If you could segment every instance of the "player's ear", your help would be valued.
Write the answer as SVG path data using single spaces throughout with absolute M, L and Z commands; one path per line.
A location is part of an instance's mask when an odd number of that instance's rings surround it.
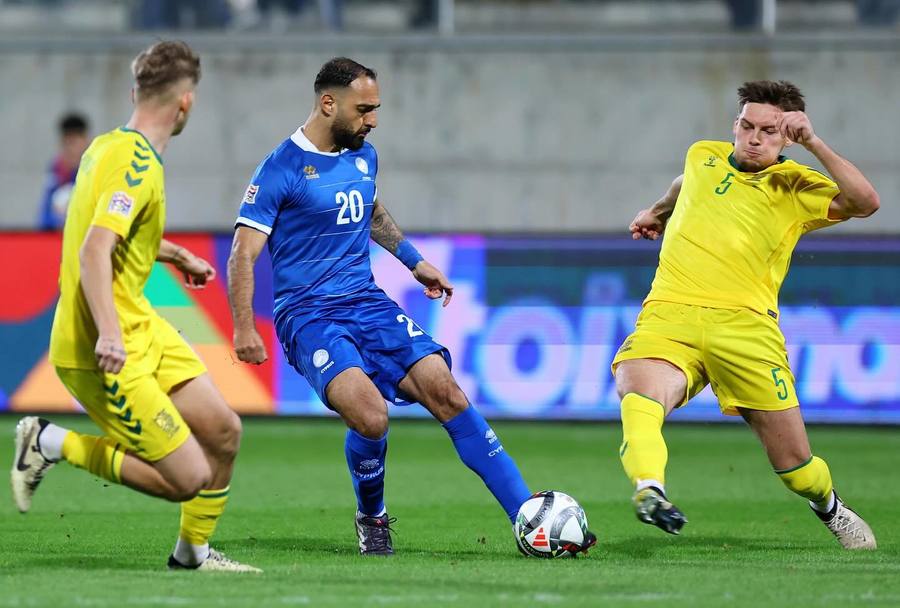
M 180 101 L 180 110 L 184 112 L 185 114 L 189 112 L 194 102 L 194 90 L 189 90 L 182 94 Z
M 332 116 L 336 111 L 336 101 L 333 95 L 329 93 L 324 93 L 320 96 L 319 103 L 320 109 L 325 116 Z

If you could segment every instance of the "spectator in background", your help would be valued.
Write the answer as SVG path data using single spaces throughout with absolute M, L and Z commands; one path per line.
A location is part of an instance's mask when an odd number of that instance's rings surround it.
M 731 25 L 734 30 L 739 31 L 751 31 L 759 28 L 761 24 L 762 14 L 762 0 L 724 0 L 729 12 Z
M 135 6 L 133 16 L 133 24 L 136 29 L 147 30 L 205 29 L 219 29 L 227 27 L 231 21 L 231 10 L 227 0 L 141 0 Z
M 414 3 L 414 9 L 411 14 L 409 24 L 412 29 L 430 29 L 436 27 L 438 23 L 439 4 L 439 0 L 416 0 Z
M 285 13 L 288 18 L 296 20 L 303 9 L 308 4 L 308 0 L 257 0 L 256 4 L 262 22 L 272 29 L 285 29 L 276 26 L 273 21 L 275 17 L 273 13 L 279 9 Z M 343 29 L 342 11 L 343 7 L 343 0 L 317 0 L 322 25 L 330 31 L 339 31 Z
M 857 12 L 860 24 L 865 26 L 874 27 L 889 27 L 896 24 L 900 15 L 900 0 L 857 0 Z
M 59 123 L 60 149 L 50 164 L 40 207 L 39 229 L 44 230 L 53 230 L 61 228 L 64 224 L 70 193 L 76 177 L 81 157 L 90 143 L 87 120 L 81 114 L 71 113 L 63 116 Z

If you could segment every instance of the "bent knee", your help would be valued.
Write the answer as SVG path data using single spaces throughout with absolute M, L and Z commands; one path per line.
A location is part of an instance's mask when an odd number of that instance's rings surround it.
M 197 437 L 205 452 L 217 461 L 222 462 L 230 462 L 235 459 L 239 449 L 242 432 L 242 426 L 239 416 L 229 409 L 226 414 L 204 431 L 202 436 L 197 432 Z
M 242 433 L 242 424 L 238 415 L 229 409 L 229 414 L 223 421 L 220 433 L 220 454 L 233 460 L 236 456 L 239 449 Z
M 654 400 L 664 405 L 668 411 L 682 404 L 687 394 L 687 379 L 682 371 L 670 363 L 660 360 L 643 359 L 639 360 L 627 360 L 618 364 L 615 373 L 615 382 L 616 390 L 620 400 L 630 393 L 635 393 Z
M 192 499 L 208 486 L 211 480 L 212 474 L 208 464 L 205 460 L 201 463 L 198 462 L 196 466 L 190 470 L 181 472 L 176 478 L 166 480 L 170 486 L 167 499 L 174 502 L 184 502 Z
M 459 413 L 465 410 L 469 405 L 468 399 L 451 375 L 448 374 L 433 385 L 428 391 L 427 397 L 433 408 L 447 413 L 451 415 Z
M 358 416 L 354 422 L 352 427 L 356 432 L 365 437 L 371 439 L 379 439 L 384 436 L 388 429 L 388 416 L 386 408 L 381 408 L 368 411 Z

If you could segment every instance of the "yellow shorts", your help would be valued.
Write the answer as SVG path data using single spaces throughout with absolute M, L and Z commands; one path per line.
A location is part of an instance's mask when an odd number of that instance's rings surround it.
M 652 301 L 645 304 L 638 318 L 634 332 L 623 342 L 612 363 L 613 374 L 620 361 L 639 359 L 662 359 L 680 368 L 687 378 L 687 392 L 682 406 L 710 383 L 718 398 L 721 411 L 729 415 L 738 415 L 737 407 L 758 410 L 783 410 L 798 406 L 793 376 L 789 368 L 784 339 L 775 319 L 746 309 L 728 310 L 657 301 Z
M 206 368 L 191 348 L 170 324 L 160 318 L 153 326 L 154 335 L 147 353 L 142 356 L 129 353 L 124 368 L 117 374 L 110 374 L 97 370 L 62 368 L 57 366 L 56 371 L 68 391 L 76 398 L 103 433 L 143 459 L 152 462 L 162 459 L 183 444 L 190 434 L 190 430 L 168 395 L 172 388 L 206 372 Z

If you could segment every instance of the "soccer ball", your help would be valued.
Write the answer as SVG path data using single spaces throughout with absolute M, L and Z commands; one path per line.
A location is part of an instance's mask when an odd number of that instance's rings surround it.
M 588 529 L 588 522 L 583 509 L 570 495 L 557 491 L 542 491 L 536 493 L 523 503 L 518 512 L 514 526 L 514 531 L 518 547 L 523 554 L 543 558 L 572 557 L 595 542 Z

